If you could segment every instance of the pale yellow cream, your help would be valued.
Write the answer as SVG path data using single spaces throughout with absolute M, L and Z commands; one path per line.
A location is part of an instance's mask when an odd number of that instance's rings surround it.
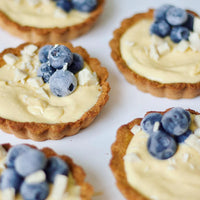
M 127 149 L 126 154 L 124 158 L 124 164 L 127 178 L 130 185 L 135 189 L 148 198 L 154 200 L 199 200 L 200 194 L 200 153 L 190 146 L 183 143 L 178 146 L 178 149 L 174 156 L 169 159 L 165 160 L 159 160 L 150 155 L 147 149 L 147 140 L 149 136 L 141 130 L 135 134 L 130 143 Z
M 81 118 L 83 114 L 95 105 L 101 92 L 101 87 L 99 84 L 83 85 L 79 85 L 73 93 L 68 96 L 62 97 L 58 97 L 53 95 L 50 90 L 49 84 L 43 84 L 38 88 L 31 84 L 28 84 L 28 79 L 32 77 L 37 77 L 36 73 L 37 69 L 40 65 L 38 58 L 37 54 L 32 57 L 27 58 L 31 60 L 27 62 L 28 68 L 24 65 L 24 61 L 27 56 L 23 57 L 21 56 L 13 66 L 6 64 L 0 68 L 0 116 L 4 118 L 20 122 L 33 122 L 48 123 L 52 124 L 57 123 L 62 123 L 73 122 Z M 20 71 L 19 70 L 27 75 L 27 77 L 20 81 L 16 81 L 16 70 Z M 83 67 L 89 69 L 89 67 L 86 62 Z M 31 69 L 30 66 L 36 67 Z
M 190 83 L 196 83 L 200 81 L 200 52 L 196 52 L 190 49 L 189 49 L 184 52 L 179 52 L 174 50 L 175 44 L 168 38 L 166 39 L 168 43 L 171 48 L 171 50 L 165 54 L 159 57 L 158 61 L 153 60 L 149 55 L 149 50 L 151 43 L 151 37 L 149 33 L 149 30 L 153 20 L 149 20 L 145 19 L 140 21 L 128 29 L 122 36 L 120 42 L 120 48 L 122 57 L 127 64 L 130 69 L 136 72 L 136 73 L 153 81 L 156 81 L 162 83 L 175 83 L 179 82 Z
M 33 6 L 29 5 L 27 1 L 28 0 L 19 0 L 21 1 L 13 0 L 0 0 L 0 10 L 8 16 L 11 20 L 16 22 L 21 25 L 26 26 L 31 26 L 41 28 L 51 28 L 58 27 L 60 28 L 73 25 L 78 24 L 84 21 L 88 18 L 90 14 L 82 12 L 79 12 L 75 10 L 71 10 L 68 14 L 57 7 L 56 8 L 55 2 L 51 1 L 48 2 L 50 3 L 41 3 L 37 5 Z

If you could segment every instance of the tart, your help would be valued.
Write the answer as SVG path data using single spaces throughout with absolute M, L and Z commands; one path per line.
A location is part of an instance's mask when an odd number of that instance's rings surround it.
M 22 199 L 21 195 L 23 196 L 23 200 L 29 198 L 34 199 L 34 195 L 38 195 L 38 199 L 50 199 L 55 197 L 66 200 L 69 198 L 75 198 L 85 200 L 90 200 L 93 194 L 93 189 L 91 185 L 85 182 L 85 173 L 81 167 L 75 164 L 69 156 L 56 154 L 52 149 L 48 148 L 38 149 L 34 146 L 30 145 L 20 145 L 12 146 L 9 144 L 1 144 L 1 151 L 1 187 L 0 196 L 9 198 L 13 193 L 14 195 L 13 199 Z M 20 170 L 19 165 L 16 164 L 20 158 L 19 157 L 28 153 L 33 153 L 36 157 L 42 155 L 45 163 L 45 167 L 39 167 L 36 160 L 35 166 L 38 165 L 38 171 L 37 171 L 29 166 L 29 171 L 26 176 L 22 176 Z M 47 198 L 40 198 L 44 195 L 42 189 L 39 191 L 32 190 L 30 198 L 26 193 L 24 197 L 24 185 L 34 185 L 39 187 L 44 181 L 48 187 L 48 194 L 46 194 Z M 56 172 L 52 182 L 50 173 L 51 164 L 57 160 L 62 170 Z M 11 178 L 9 183 L 5 182 L 8 177 L 13 175 L 12 168 L 13 166 L 16 171 L 16 176 L 20 175 L 20 179 L 16 180 L 16 178 Z M 55 187 L 62 183 L 64 185 L 60 185 L 60 189 Z M 20 190 L 16 189 L 21 186 Z M 35 160 L 33 156 L 31 160 Z M 59 169 L 54 168 L 55 171 Z M 27 163 L 30 162 L 26 159 Z M 23 167 L 23 163 L 20 167 Z M 62 182 L 62 179 L 66 180 Z M 8 172 L 10 169 L 11 173 Z M 9 170 L 6 172 L 4 171 Z
M 56 6 L 56 2 L 52 0 L 42 1 L 36 1 L 26 0 L 18 1 L 12 0 L 8 2 L 4 0 L 0 1 L 0 26 L 11 34 L 30 42 L 65 42 L 78 37 L 84 34 L 90 30 L 94 25 L 103 10 L 104 0 L 98 0 L 97 7 L 93 11 L 89 12 L 81 12 L 74 9 L 68 12 L 66 12 Z
M 115 177 L 117 186 L 126 199 L 145 200 L 170 199 L 174 200 L 181 199 L 190 199 L 197 200 L 199 197 L 199 191 L 198 189 L 200 184 L 199 177 L 199 154 L 200 150 L 199 141 L 200 114 L 193 110 L 185 110 L 181 108 L 172 108 L 174 109 L 169 109 L 164 112 L 156 112 L 152 111 L 147 113 L 144 118 L 137 118 L 119 128 L 117 133 L 116 140 L 112 146 L 112 157 L 110 163 L 110 167 Z M 178 132 L 181 124 L 183 125 L 183 120 L 187 126 L 182 132 Z M 179 192 L 175 189 L 177 185 L 182 188 Z M 178 116 L 185 116 L 182 118 L 175 118 Z M 169 126 L 171 130 L 166 131 Z
M 165 35 L 161 37 L 151 33 L 151 29 L 154 19 L 156 10 L 150 9 L 149 12 L 136 14 L 122 22 L 120 28 L 115 30 L 113 38 L 110 42 L 111 51 L 111 55 L 121 73 L 122 73 L 128 82 L 135 85 L 140 90 L 151 94 L 158 97 L 166 97 L 171 99 L 190 98 L 194 98 L 200 94 L 200 85 L 199 66 L 200 62 L 199 57 L 199 48 L 194 47 L 194 45 L 199 44 L 199 34 L 196 30 L 189 30 L 190 37 L 178 43 L 172 41 L 169 35 Z M 198 22 L 199 18 L 195 13 L 191 11 L 187 11 L 188 16 L 191 14 Z M 176 26 L 168 28 L 171 30 Z M 194 34 L 197 39 L 193 39 Z M 193 21 L 192 29 L 195 24 Z
M 100 66 L 100 62 L 96 59 L 89 56 L 85 49 L 78 47 L 74 47 L 69 43 L 52 46 L 52 49 L 56 49 L 60 46 L 71 52 L 79 54 L 83 58 L 84 64 L 83 69 L 74 75 L 70 72 L 66 74 L 77 78 L 77 89 L 73 84 L 69 86 L 69 89 L 74 89 L 73 93 L 67 96 L 56 96 L 50 91 L 51 83 L 51 78 L 49 83 L 42 82 L 42 78 L 37 76 L 37 72 L 41 65 L 38 54 L 39 50 L 47 44 L 41 43 L 32 44 L 26 43 L 15 48 L 5 49 L 0 55 L 0 66 L 1 102 L 2 106 L 0 109 L 0 127 L 4 132 L 11 133 L 20 138 L 29 138 L 33 140 L 40 141 L 51 139 L 55 140 L 78 133 L 80 129 L 86 128 L 96 117 L 109 98 L 108 93 L 110 89 L 107 79 L 108 75 L 106 68 Z M 56 70 L 55 74 L 59 71 L 64 71 L 64 69 Z M 70 82 L 66 81 L 67 85 Z M 53 81 L 53 88 L 55 85 Z

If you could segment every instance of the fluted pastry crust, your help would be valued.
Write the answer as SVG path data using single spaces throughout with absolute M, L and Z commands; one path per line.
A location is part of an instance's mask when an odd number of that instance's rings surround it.
M 17 137 L 25 139 L 31 139 L 37 141 L 41 141 L 50 139 L 53 140 L 57 140 L 62 138 L 66 136 L 76 135 L 80 131 L 78 130 L 85 128 L 90 125 L 99 113 L 108 100 L 109 98 L 108 93 L 110 89 L 109 83 L 107 81 L 108 76 L 108 72 L 105 67 L 102 67 L 99 61 L 95 58 L 91 58 L 84 48 L 79 46 L 73 47 L 71 43 L 59 43 L 68 47 L 71 51 L 79 54 L 83 57 L 84 61 L 88 63 L 92 71 L 96 72 L 101 88 L 101 93 L 95 105 L 91 108 L 85 113 L 84 113 L 80 119 L 74 122 L 62 123 L 49 124 L 45 123 L 25 122 L 18 122 L 7 119 L 0 117 L 0 128 L 5 132 L 13 134 Z M 3 51 L 0 55 L 0 67 L 6 64 L 3 59 L 3 55 L 8 53 L 12 53 L 16 55 L 20 55 L 20 51 L 27 45 L 31 43 L 25 43 L 15 48 L 10 48 Z M 41 47 L 45 45 L 45 43 L 36 43 L 35 46 Z M 52 44 L 51 42 L 47 44 Z
M 142 118 L 136 118 L 130 122 L 124 125 L 123 125 L 118 129 L 115 142 L 112 145 L 111 150 L 112 156 L 110 162 L 110 167 L 116 180 L 116 184 L 118 188 L 125 197 L 128 200 L 151 200 L 145 197 L 132 187 L 131 186 L 128 182 L 125 171 L 124 165 L 124 161 L 123 157 L 124 157 L 129 144 L 134 136 L 134 135 L 131 131 L 132 128 L 136 125 L 140 125 Z M 145 116 L 150 113 L 156 112 L 157 113 L 161 113 L 162 115 L 171 109 L 172 108 L 170 108 L 163 112 L 154 111 L 146 112 Z M 194 110 L 188 109 L 189 112 L 193 114 L 200 114 Z
M 38 149 L 41 151 L 47 156 L 47 158 L 54 156 L 56 156 L 60 158 L 65 162 L 68 164 L 70 171 L 71 172 L 74 179 L 77 185 L 78 185 L 81 187 L 80 191 L 81 200 L 89 200 L 92 198 L 93 192 L 93 187 L 85 181 L 85 179 L 86 175 L 84 171 L 80 166 L 76 165 L 70 157 L 66 155 L 59 155 L 54 151 L 50 148 L 46 147 L 47 148 Z M 2 146 L 8 151 L 12 146 L 11 144 L 3 144 Z M 27 145 L 30 146 L 37 149 L 36 147 L 32 145 Z
M 98 0 L 98 5 L 96 9 L 94 11 L 90 12 L 90 16 L 83 22 L 72 26 L 68 26 L 63 28 L 40 28 L 29 26 L 23 26 L 15 22 L 9 18 L 6 14 L 1 11 L 0 12 L 0 27 L 1 27 L 13 35 L 18 37 L 26 41 L 31 42 L 54 42 L 52 43 L 61 42 L 66 42 L 70 40 L 78 37 L 84 34 L 90 30 L 94 25 L 98 18 L 101 14 L 103 11 L 104 4 L 105 0 Z
M 166 97 L 172 99 L 189 98 L 193 98 L 200 95 L 200 82 L 196 83 L 176 83 L 166 84 L 155 81 L 150 80 L 138 74 L 129 68 L 125 61 L 123 59 L 121 55 L 120 48 L 120 39 L 121 37 L 128 29 L 139 21 L 145 19 L 153 19 L 153 14 L 154 10 L 150 9 L 148 12 L 144 13 L 135 14 L 135 15 L 122 21 L 120 28 L 116 29 L 113 34 L 114 34 L 113 38 L 110 42 L 111 51 L 111 55 L 121 73 L 122 73 L 128 82 L 135 85 L 140 90 L 144 92 L 146 92 L 158 97 Z M 194 15 L 198 15 L 197 14 L 193 12 L 188 10 L 188 12 L 193 13 Z

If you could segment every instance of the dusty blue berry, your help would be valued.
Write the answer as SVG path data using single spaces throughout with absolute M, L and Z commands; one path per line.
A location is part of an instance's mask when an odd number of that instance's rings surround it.
M 158 36 L 163 38 L 164 37 L 168 36 L 170 33 L 171 28 L 169 24 L 165 21 L 163 20 L 159 20 L 161 21 L 156 21 L 151 25 L 150 30 L 151 34 L 153 34 L 158 35 Z
M 70 94 L 76 89 L 77 85 L 77 80 L 73 73 L 67 70 L 64 70 L 60 69 L 62 70 L 57 70 L 51 77 L 49 83 L 50 89 L 52 93 L 56 96 L 61 97 L 66 96 Z
M 43 46 L 41 49 L 40 47 L 39 54 L 39 59 L 41 63 L 44 63 L 48 61 L 48 58 L 49 50 L 54 46 L 50 45 L 47 45 Z
M 71 51 L 70 50 L 70 49 L 63 45 L 55 45 L 49 52 L 49 58 L 50 66 L 51 66 L 56 69 L 62 69 L 64 65 L 68 64 L 66 65 L 70 66 L 73 60 L 73 56 Z
M 69 168 L 67 164 L 61 159 L 58 157 L 50 157 L 48 160 L 47 165 L 45 169 L 46 175 L 47 173 L 47 178 L 49 182 L 53 183 L 57 174 L 67 175 L 65 176 L 67 176 L 69 172 Z
M 83 69 L 84 63 L 82 56 L 76 53 L 73 53 L 73 61 L 71 65 L 69 66 L 68 66 L 67 70 L 71 71 L 74 75 L 75 74 L 81 70 Z
M 15 168 L 18 174 L 24 177 L 25 177 L 39 170 L 40 170 L 44 169 L 46 165 L 47 159 L 44 154 L 40 151 L 35 149 L 31 149 L 26 152 L 22 154 L 15 159 Z
M 166 13 L 166 20 L 170 25 L 175 26 L 184 24 L 187 20 L 188 14 L 187 16 L 187 12 L 184 9 L 176 7 L 171 7 L 171 9 L 170 7 Z
M 175 140 L 174 138 L 163 131 L 159 131 L 154 134 L 150 135 L 149 139 L 148 137 L 147 148 L 148 150 L 151 155 L 158 159 L 165 160 L 163 159 L 167 159 L 173 156 L 175 153 L 177 149 L 177 145 Z

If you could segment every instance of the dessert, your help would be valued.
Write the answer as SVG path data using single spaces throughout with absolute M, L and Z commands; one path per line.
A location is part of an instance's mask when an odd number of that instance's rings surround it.
M 12 199 L 37 200 L 60 199 L 64 200 L 73 199 L 78 199 L 87 200 L 91 199 L 93 192 L 92 186 L 85 182 L 85 174 L 82 168 L 73 163 L 72 159 L 68 156 L 56 154 L 52 149 L 48 148 L 44 148 L 40 150 L 33 146 L 23 144 L 12 146 L 9 144 L 2 144 L 0 147 L 0 173 L 1 177 L 0 188 L 0 199 Z
M 0 0 L 0 26 L 12 34 L 30 42 L 65 42 L 78 37 L 84 34 L 90 30 L 93 26 L 102 12 L 103 10 L 104 0 L 95 0 L 91 1 L 85 0 L 84 1 L 76 0 L 69 1 L 61 0 L 57 1 L 53 0 L 12 0 L 8 1 L 4 0 Z
M 112 158 L 110 164 L 113 173 L 116 179 L 117 185 L 120 190 L 127 199 L 137 199 L 176 200 L 180 199 L 185 200 L 190 199 L 197 200 L 199 199 L 200 173 L 199 168 L 200 146 L 199 142 L 200 132 L 200 114 L 193 110 L 187 110 L 177 107 L 175 108 L 169 109 L 164 112 L 148 112 L 143 119 L 139 118 L 135 119 L 129 123 L 120 127 L 118 131 L 115 143 L 112 146 Z
M 39 141 L 50 139 L 61 139 L 62 137 L 76 134 L 79 130 L 88 126 L 95 118 L 108 100 L 109 85 L 107 81 L 108 73 L 106 69 L 102 67 L 97 59 L 91 58 L 83 48 L 79 47 L 74 47 L 69 43 L 56 45 L 40 43 L 34 44 L 25 43 L 14 49 L 6 49 L 0 55 L 0 107 L 0 128 L 5 132 L 14 134 L 18 137 L 23 138 L 28 138 Z
M 199 71 L 200 57 L 199 17 L 192 11 L 186 11 L 180 8 L 169 5 L 164 5 L 155 10 L 150 9 L 148 12 L 137 14 L 123 21 L 119 29 L 115 30 L 113 39 L 109 42 L 112 50 L 111 55 L 117 66 L 128 82 L 137 86 L 141 91 L 150 93 L 155 96 L 161 97 L 165 97 L 173 99 L 186 98 L 192 98 L 198 96 L 200 93 L 200 75 Z

